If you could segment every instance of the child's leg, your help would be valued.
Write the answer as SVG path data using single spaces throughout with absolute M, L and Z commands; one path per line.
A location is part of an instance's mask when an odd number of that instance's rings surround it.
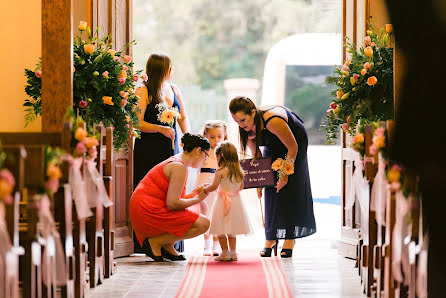
M 217 236 L 215 235 L 213 235 L 212 238 L 213 238 L 212 253 L 214 256 L 218 256 L 221 252 L 221 250 L 219 240 Z
M 234 235 L 228 235 L 228 239 L 230 251 L 231 259 L 233 261 L 237 261 L 238 259 L 238 257 L 236 251 L 236 236 Z
M 228 250 L 228 246 L 227 237 L 225 234 L 220 234 L 222 235 L 218 235 L 218 239 L 221 247 L 223 251 L 226 250 L 226 251 Z
M 228 235 L 228 239 L 229 245 L 230 250 L 235 252 L 236 250 L 236 236 L 230 235 Z
M 217 261 L 231 261 L 232 258 L 230 252 L 228 251 L 228 247 L 227 236 L 224 234 L 220 234 L 222 235 L 218 235 L 219 242 L 222 249 L 222 253 L 217 257 L 214 259 Z

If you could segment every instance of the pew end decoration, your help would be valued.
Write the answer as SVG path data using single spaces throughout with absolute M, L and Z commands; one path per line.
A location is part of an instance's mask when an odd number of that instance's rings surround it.
M 135 83 L 139 80 L 141 71 L 133 73 L 132 69 L 134 65 L 132 57 L 123 53 L 134 41 L 126 45 L 120 51 L 116 51 L 111 48 L 112 43 L 109 35 L 101 39 L 98 36 L 98 27 L 93 35 L 84 21 L 79 26 L 79 36 L 73 40 L 73 53 L 74 61 L 73 70 L 73 109 L 76 115 L 81 116 L 87 125 L 87 131 L 93 132 L 96 125 L 110 126 L 114 128 L 114 147 L 117 151 L 121 148 L 128 150 L 128 139 L 133 135 L 134 129 L 138 124 L 137 109 L 138 98 L 134 93 Z M 24 69 L 27 80 L 25 91 L 30 98 L 25 100 L 24 106 L 27 113 L 25 117 L 26 125 L 35 120 L 41 113 L 41 82 L 46 76 L 42 71 L 40 61 L 34 70 Z M 86 40 L 81 38 L 86 30 Z
M 341 67 L 336 67 L 331 76 L 326 77 L 326 83 L 338 86 L 332 93 L 333 98 L 327 113 L 323 125 L 326 131 L 327 144 L 335 144 L 340 128 L 352 136 L 358 134 L 358 127 L 378 121 L 385 121 L 393 118 L 394 113 L 393 86 L 393 49 L 391 45 L 391 31 L 382 29 L 378 32 L 374 31 L 373 25 L 369 24 L 371 28 L 367 33 L 364 42 L 365 47 L 357 49 L 355 44 L 347 40 L 345 47 L 350 56 Z
M 7 169 L 3 168 L 5 159 L 6 159 L 6 153 L 2 151 L 1 142 L 0 144 L 0 202 L 4 202 L 9 204 L 12 203 L 13 199 L 11 195 L 15 185 L 15 181 L 14 177 L 11 172 Z

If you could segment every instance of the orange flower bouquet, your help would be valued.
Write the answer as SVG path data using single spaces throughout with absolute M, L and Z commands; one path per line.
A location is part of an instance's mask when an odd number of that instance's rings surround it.
M 175 106 L 174 108 L 169 106 L 167 102 L 163 101 L 155 106 L 159 111 L 157 118 L 161 123 L 169 125 L 172 129 L 176 122 L 176 120 L 177 120 L 181 118 L 181 116 L 177 108 Z M 174 139 L 172 139 L 172 149 L 174 149 Z
M 278 172 L 279 178 L 280 179 L 281 179 L 286 176 L 288 176 L 294 174 L 294 163 L 292 159 L 287 159 L 277 158 L 272 164 L 272 168 L 273 170 Z

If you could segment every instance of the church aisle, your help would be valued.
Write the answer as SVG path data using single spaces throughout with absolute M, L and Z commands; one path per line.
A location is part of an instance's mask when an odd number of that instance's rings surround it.
M 292 259 L 281 259 L 285 274 L 294 297 L 311 297 L 354 298 L 363 297 L 360 281 L 357 271 L 354 267 L 354 261 L 339 256 L 337 252 L 337 241 L 340 231 L 339 223 L 340 205 L 314 203 L 318 231 L 315 235 L 302 239 L 297 239 Z M 186 272 L 187 262 L 175 262 L 157 263 L 151 262 L 149 258 L 143 255 L 134 255 L 130 257 L 115 259 L 117 266 L 116 274 L 102 284 L 89 292 L 87 297 L 97 298 L 128 297 L 175 297 Z M 242 255 L 247 251 L 260 250 L 263 244 L 263 231 L 259 223 L 260 219 L 257 201 L 249 201 L 247 205 L 254 228 L 254 234 L 238 238 L 238 248 Z M 187 258 L 202 255 L 202 236 L 195 239 L 187 240 L 185 244 Z

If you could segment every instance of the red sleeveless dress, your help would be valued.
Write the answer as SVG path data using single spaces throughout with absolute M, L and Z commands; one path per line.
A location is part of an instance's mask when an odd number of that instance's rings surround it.
M 129 213 L 131 222 L 137 238 L 138 242 L 142 245 L 143 240 L 148 237 L 154 237 L 168 233 L 181 237 L 186 233 L 197 219 L 200 215 L 187 209 L 175 211 L 168 208 L 166 202 L 169 180 L 164 174 L 163 169 L 166 164 L 173 161 L 178 161 L 183 162 L 178 158 L 173 156 L 160 163 L 151 169 L 140 182 L 136 188 L 130 200 Z M 185 182 L 181 196 L 184 196 L 186 188 Z

